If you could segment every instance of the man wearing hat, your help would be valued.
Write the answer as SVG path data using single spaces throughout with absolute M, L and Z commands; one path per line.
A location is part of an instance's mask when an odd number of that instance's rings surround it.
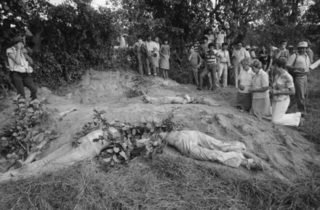
M 309 73 L 310 61 L 309 57 L 306 52 L 306 51 L 308 47 L 308 43 L 303 41 L 304 42 L 299 42 L 297 48 L 298 48 L 298 52 L 290 56 L 287 62 L 287 67 L 290 72 L 294 75 L 295 90 L 298 109 L 301 112 L 305 112 L 305 97 L 307 89 L 307 74 Z
M 12 40 L 12 47 L 8 48 L 6 51 L 8 58 L 9 69 L 10 69 L 13 82 L 18 94 L 22 97 L 25 98 L 24 86 L 25 86 L 30 89 L 31 95 L 31 99 L 33 100 L 37 98 L 36 93 L 37 93 L 37 89 L 32 79 L 31 74 L 33 71 L 32 67 L 29 65 L 33 62 L 31 58 L 26 54 L 26 50 L 24 47 L 24 41 L 23 37 L 20 36 L 16 37 Z

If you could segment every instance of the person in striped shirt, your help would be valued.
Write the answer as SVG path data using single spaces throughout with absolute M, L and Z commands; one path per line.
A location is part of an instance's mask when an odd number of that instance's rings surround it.
M 206 54 L 205 59 L 205 68 L 201 74 L 200 75 L 200 89 L 204 88 L 203 87 L 203 80 L 205 76 L 208 76 L 209 78 L 210 87 L 208 88 L 211 90 L 216 88 L 219 87 L 217 79 L 218 77 L 217 73 L 218 73 L 219 60 L 219 56 L 218 52 L 213 48 L 215 47 L 214 43 L 210 43 L 208 46 L 209 49 Z

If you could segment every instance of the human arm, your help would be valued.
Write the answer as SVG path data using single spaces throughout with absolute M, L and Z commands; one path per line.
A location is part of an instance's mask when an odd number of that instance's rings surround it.
M 261 78 L 261 87 L 255 88 L 251 87 L 250 89 L 250 92 L 254 93 L 257 92 L 264 92 L 269 90 L 269 78 L 268 74 L 261 69 L 260 71 L 262 71 L 261 75 L 262 73 L 260 80 Z
M 272 94 L 275 95 L 294 95 L 295 93 L 295 88 L 293 87 L 289 87 L 291 88 L 282 89 L 280 90 L 272 89 Z
M 21 57 L 22 53 L 22 48 L 20 44 L 17 45 L 19 46 L 15 49 L 16 51 L 15 53 L 13 48 L 8 50 L 7 49 L 7 54 L 8 58 L 10 58 L 14 63 L 18 65 L 22 65 Z
M 33 64 L 34 63 L 32 58 L 28 55 L 28 53 L 27 49 L 24 48 L 23 50 L 23 54 L 28 62 L 30 63 L 28 64 Z
M 278 78 L 284 82 L 284 86 L 277 86 L 277 82 L 274 83 L 273 88 L 271 91 L 273 95 L 294 95 L 295 93 L 295 89 L 293 80 L 292 76 L 288 74 L 285 74 Z
M 198 57 L 199 63 L 197 67 L 200 68 L 201 64 L 202 66 L 203 60 L 199 54 L 197 55 Z
M 280 58 L 282 51 L 283 50 L 278 50 L 280 51 L 276 54 L 275 58 L 278 59 Z
M 266 72 L 269 72 L 271 68 L 273 61 L 273 59 L 270 55 L 270 58 L 269 58 L 266 70 Z

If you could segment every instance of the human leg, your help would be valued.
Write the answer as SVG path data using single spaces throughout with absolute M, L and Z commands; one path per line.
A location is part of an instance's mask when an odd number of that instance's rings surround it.
M 295 80 L 296 98 L 298 109 L 301 112 L 305 112 L 305 96 L 307 89 L 307 76 L 303 76 L 299 77 L 296 77 Z
M 143 63 L 142 59 L 142 55 L 140 54 L 137 55 L 138 64 L 138 68 L 140 75 L 143 75 L 143 64 L 142 61 Z
M 206 66 L 201 73 L 200 76 L 200 89 L 203 89 L 203 80 L 205 76 L 209 74 L 208 69 Z M 212 81 L 211 82 L 212 84 Z
M 146 65 L 147 75 L 151 75 L 151 69 L 150 71 L 151 66 L 149 65 L 152 65 L 151 62 L 152 64 L 150 56 L 147 56 L 146 59 Z
M 220 150 L 224 152 L 237 151 L 243 151 L 247 148 L 246 147 L 242 142 L 224 142 L 215 138 L 200 132 L 197 132 L 198 144 L 200 146 L 209 149 L 216 149 Z
M 288 97 L 288 99 L 281 101 L 276 101 L 273 103 L 272 110 L 272 122 L 275 124 L 291 126 L 298 126 L 300 122 L 301 116 L 301 112 L 295 113 L 286 114 L 286 112 L 290 103 L 290 99 Z
M 225 63 L 224 65 L 223 72 L 223 87 L 227 87 L 228 85 L 228 64 Z
M 211 66 L 210 65 L 210 69 L 209 73 L 210 72 L 212 76 L 211 90 L 213 88 L 215 88 L 219 87 L 218 80 L 218 66 L 219 65 L 215 64 Z
M 25 98 L 24 84 L 23 83 L 22 73 L 16 72 L 12 72 L 12 77 L 13 83 L 16 89 L 18 94 L 22 97 Z
M 25 86 L 30 90 L 31 94 L 31 99 L 33 100 L 37 98 L 37 88 L 30 74 L 26 73 L 23 77 L 23 82 L 24 86 Z
M 240 63 L 239 62 L 235 62 L 234 67 L 234 77 L 235 87 L 238 88 L 238 77 L 240 69 Z
M 193 67 L 192 70 L 193 75 L 196 85 L 199 86 L 198 72 L 198 68 L 197 67 Z

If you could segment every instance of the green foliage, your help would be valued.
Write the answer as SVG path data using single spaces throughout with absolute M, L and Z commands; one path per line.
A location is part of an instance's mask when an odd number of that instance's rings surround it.
M 173 115 L 172 115 L 160 122 L 151 122 L 141 123 L 137 125 L 133 125 L 128 123 L 122 123 L 117 121 L 113 122 L 108 122 L 103 115 L 106 112 L 94 110 L 94 114 L 93 121 L 85 124 L 79 132 L 75 134 L 74 139 L 73 146 L 77 146 L 80 144 L 79 139 L 84 136 L 95 130 L 100 129 L 104 130 L 104 134 L 93 141 L 101 141 L 108 144 L 101 152 L 97 159 L 104 165 L 109 166 L 109 165 L 113 166 L 120 163 L 127 163 L 129 160 L 134 158 L 143 154 L 149 157 L 161 152 L 165 144 L 164 140 L 158 135 L 163 132 L 169 132 L 173 130 L 174 125 L 172 122 Z
M 48 113 L 44 109 L 43 105 L 37 100 L 29 102 L 22 98 L 18 98 L 13 102 L 17 107 L 14 112 L 14 118 L 13 122 L 2 129 L 0 136 L 1 139 L 0 144 L 0 152 L 1 156 L 6 157 L 10 163 L 14 163 L 19 160 L 24 161 L 28 156 L 30 154 L 36 151 L 39 145 L 46 141 L 51 140 L 54 133 L 50 130 L 43 130 L 43 126 L 48 123 L 49 117 Z

